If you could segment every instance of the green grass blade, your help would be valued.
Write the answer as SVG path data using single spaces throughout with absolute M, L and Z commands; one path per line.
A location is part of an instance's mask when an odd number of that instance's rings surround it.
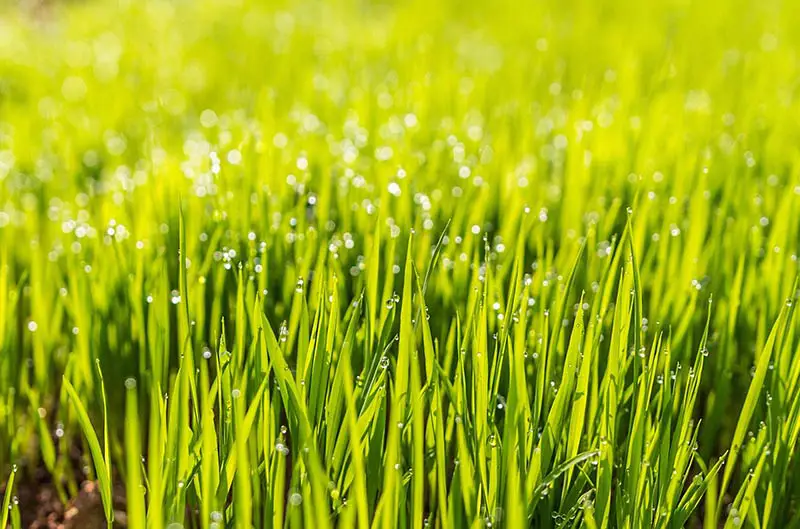
M 83 405 L 79 396 L 69 381 L 65 377 L 63 380 L 63 387 L 69 398 L 77 415 L 77 419 L 88 445 L 98 481 L 101 496 L 107 521 L 110 526 L 113 521 L 113 500 L 111 494 L 111 478 L 110 473 L 105 461 L 105 453 L 101 445 L 94 428 Z

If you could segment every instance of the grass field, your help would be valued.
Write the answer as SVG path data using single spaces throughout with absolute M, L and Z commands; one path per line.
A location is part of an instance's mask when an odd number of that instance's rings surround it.
M 76 0 L 0 6 L 0 469 L 5 483 L 0 527 L 261 528 L 681 528 L 800 528 L 800 339 L 795 311 L 800 236 L 800 10 L 778 0 L 663 0 L 427 1 Z M 91 481 L 100 518 L 75 521 L 86 479 Z M 36 513 L 46 487 L 54 501 L 49 526 Z

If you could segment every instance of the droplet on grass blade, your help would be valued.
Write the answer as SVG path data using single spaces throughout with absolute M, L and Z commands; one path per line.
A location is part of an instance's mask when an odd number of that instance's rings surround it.
M 297 492 L 295 492 L 290 495 L 289 499 L 289 503 L 293 506 L 298 506 L 302 503 L 303 499 L 302 495 Z

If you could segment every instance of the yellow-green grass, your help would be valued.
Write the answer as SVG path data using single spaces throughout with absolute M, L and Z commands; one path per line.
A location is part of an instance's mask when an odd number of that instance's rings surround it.
M 800 527 L 796 447 L 800 425 L 800 341 L 794 308 L 800 221 L 798 13 L 790 3 L 776 1 L 446 1 L 422 2 L 197 0 L 94 1 L 47 2 L 0 8 L 0 465 L 8 477 L 2 518 L 16 528 L 26 507 L 13 500 L 13 488 L 44 467 L 65 502 L 78 492 L 70 449 L 80 446 L 87 476 L 98 481 L 108 523 L 122 510 L 131 528 L 421 527 Z M 113 504 L 118 485 L 126 489 L 127 504 Z

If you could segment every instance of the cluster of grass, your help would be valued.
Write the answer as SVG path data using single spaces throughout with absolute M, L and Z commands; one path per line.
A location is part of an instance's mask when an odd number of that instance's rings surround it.
M 794 306 L 800 233 L 799 67 L 793 10 L 777 0 L 476 2 L 451 0 L 386 3 L 355 1 L 148 0 L 141 2 L 48 2 L 26 10 L 4 8 L 0 17 L 0 466 L 8 477 L 0 526 L 22 524 L 13 488 L 35 469 L 46 468 L 65 503 L 79 488 L 71 454 L 79 446 L 86 476 L 97 480 L 109 525 L 122 509 L 131 528 L 401 527 L 800 528 L 800 492 L 796 448 L 800 426 L 800 340 Z M 114 484 L 124 484 L 127 502 L 114 506 Z

